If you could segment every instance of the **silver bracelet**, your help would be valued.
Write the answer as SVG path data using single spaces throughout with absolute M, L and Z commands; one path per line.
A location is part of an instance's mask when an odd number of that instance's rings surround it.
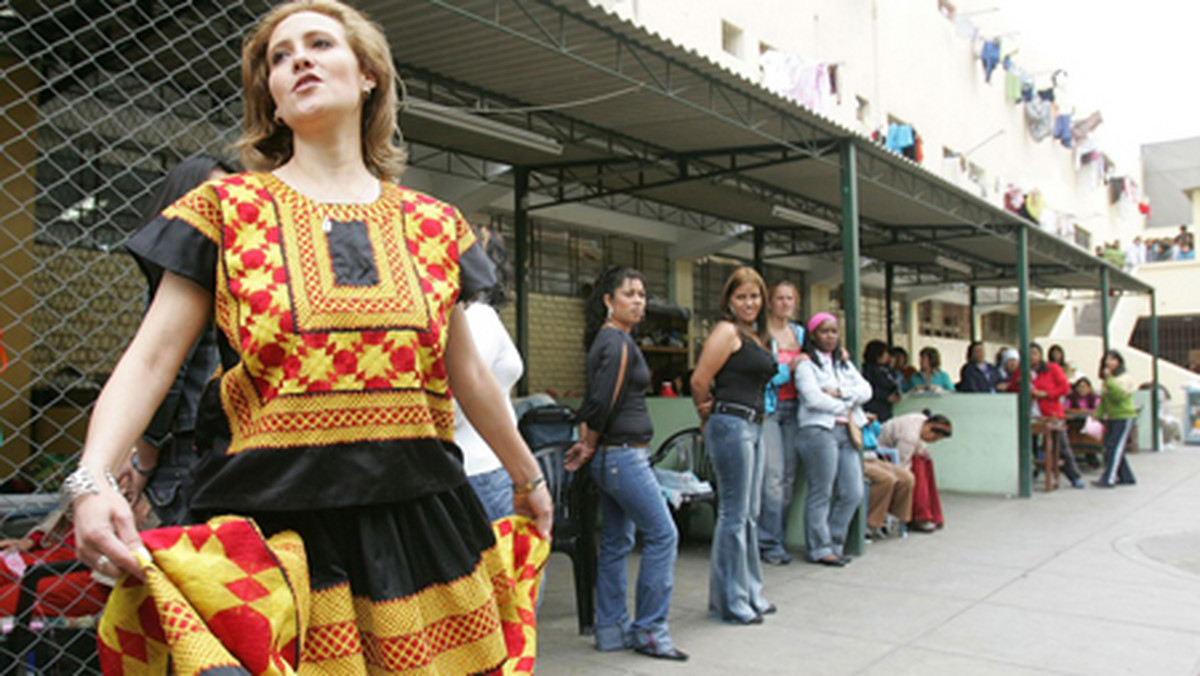
M 88 467 L 80 466 L 64 480 L 60 491 L 71 501 L 85 495 L 98 495 L 101 491 Z M 121 492 L 117 480 L 107 467 L 104 471 L 105 478 L 110 486 L 119 494 Z
M 158 466 L 148 469 L 142 468 L 139 458 L 138 453 L 135 451 L 131 456 L 130 462 L 133 469 L 141 475 L 148 478 L 153 476 Z

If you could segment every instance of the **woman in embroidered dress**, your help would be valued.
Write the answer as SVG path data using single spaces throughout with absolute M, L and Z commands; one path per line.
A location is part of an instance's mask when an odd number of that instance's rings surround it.
M 505 408 L 507 399 L 477 354 L 457 300 L 489 285 L 490 268 L 460 212 L 448 205 L 395 184 L 405 156 L 396 143 L 396 74 L 386 41 L 379 29 L 355 10 L 334 0 L 299 0 L 274 8 L 251 29 L 243 48 L 244 132 L 240 145 L 247 172 L 207 183 L 180 199 L 130 241 L 132 252 L 166 270 L 150 310 L 97 403 L 74 486 L 81 559 L 102 573 L 142 575 L 130 551 L 140 546 L 127 504 L 101 480 L 143 430 L 194 340 L 212 317 L 218 330 L 223 372 L 204 391 L 196 428 L 197 465 L 190 505 L 196 518 L 229 512 L 254 518 L 266 535 L 292 529 L 304 539 L 313 591 L 303 658 L 307 673 L 463 674 L 497 672 L 508 657 L 491 581 L 499 560 L 488 519 L 466 479 L 452 436 L 454 411 L 449 390 L 513 478 L 515 513 L 535 518 L 543 535 L 551 529 L 552 506 L 536 461 L 522 441 Z

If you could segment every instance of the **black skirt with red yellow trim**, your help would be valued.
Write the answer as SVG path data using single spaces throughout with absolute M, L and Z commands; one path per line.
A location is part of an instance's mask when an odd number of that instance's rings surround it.
M 456 539 L 454 527 L 434 535 L 451 521 L 475 511 L 473 495 L 443 494 L 419 504 L 332 513 L 267 517 L 276 528 L 284 521 L 305 532 L 315 545 L 308 547 L 293 529 L 265 537 L 253 520 L 225 515 L 194 526 L 162 528 L 142 533 L 146 554 L 137 554 L 146 580 L 124 577 L 114 588 L 98 628 L 100 661 L 105 676 L 141 676 L 171 672 L 191 676 L 293 676 L 297 674 L 473 674 L 532 675 L 536 656 L 535 602 L 540 573 L 550 549 L 530 519 L 512 516 L 492 524 L 496 542 L 474 555 L 467 540 L 489 541 L 486 532 L 467 527 L 465 537 Z M 321 552 L 311 570 L 305 551 Z M 310 584 L 310 570 L 318 582 Z
M 310 615 L 302 655 L 301 674 L 359 674 L 450 675 L 499 673 L 510 657 L 495 597 L 496 555 L 494 533 L 469 485 L 397 504 L 338 508 L 307 512 L 266 512 L 250 515 L 266 535 L 288 530 L 298 533 L 305 544 L 312 591 Z

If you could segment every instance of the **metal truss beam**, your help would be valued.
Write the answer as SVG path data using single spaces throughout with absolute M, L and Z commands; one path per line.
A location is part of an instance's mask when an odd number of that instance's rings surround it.
M 457 6 L 448 0 L 426 0 L 432 5 L 491 27 L 510 36 L 541 47 L 560 56 L 588 66 L 613 78 L 673 100 L 683 106 L 703 113 L 771 143 L 779 143 L 798 149 L 805 143 L 830 137 L 833 125 L 817 125 L 798 118 L 787 110 L 789 103 L 765 101 L 762 94 L 749 92 L 731 77 L 727 80 L 643 44 L 585 17 L 580 13 L 547 0 L 495 0 L 477 11 Z M 605 55 L 595 60 L 582 54 L 584 48 Z M 591 48 L 606 41 L 613 47 L 597 52 Z
M 616 166 L 612 163 L 601 163 L 592 167 L 593 171 L 583 175 L 579 168 L 561 169 L 557 172 L 558 182 L 543 183 L 540 187 L 550 195 L 558 195 L 553 202 L 531 208 L 546 208 L 568 203 L 586 201 L 618 194 L 633 193 L 690 183 L 728 178 L 735 179 L 737 188 L 758 193 L 766 198 L 774 197 L 778 202 L 796 198 L 780 191 L 771 191 L 762 185 L 739 175 L 743 172 L 783 165 L 809 159 L 802 156 L 788 156 L 784 150 L 778 159 L 757 160 L 748 164 L 738 162 L 739 155 L 730 155 L 726 165 L 708 163 L 701 165 L 683 158 L 679 158 L 674 172 L 665 173 L 666 177 L 659 180 L 649 179 L 646 169 L 638 162 L 628 171 L 609 171 Z M 587 186 L 592 188 L 574 196 L 566 196 L 564 188 L 571 185 Z
M 654 220 L 665 224 L 722 236 L 738 236 L 746 232 L 745 225 L 672 205 L 649 200 L 632 195 L 611 195 L 594 201 L 591 205 L 627 215 Z M 511 188 L 512 182 L 509 165 L 468 155 L 444 148 L 415 143 L 410 145 L 409 165 L 415 167 L 462 178 L 491 183 L 498 182 Z

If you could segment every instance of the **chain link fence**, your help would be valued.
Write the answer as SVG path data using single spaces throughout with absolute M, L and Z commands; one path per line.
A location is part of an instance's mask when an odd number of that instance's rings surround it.
M 222 156 L 236 136 L 241 115 L 239 58 L 241 35 L 269 3 L 257 1 L 82 0 L 75 2 L 19 0 L 0 4 L 0 331 L 8 363 L 0 377 L 0 538 L 6 538 L 0 558 L 0 674 L 97 674 L 93 625 L 102 595 L 88 573 L 72 563 L 70 523 L 57 517 L 59 484 L 77 460 L 95 397 L 134 333 L 146 303 L 146 284 L 122 243 L 144 220 L 143 212 L 171 166 L 198 152 Z

